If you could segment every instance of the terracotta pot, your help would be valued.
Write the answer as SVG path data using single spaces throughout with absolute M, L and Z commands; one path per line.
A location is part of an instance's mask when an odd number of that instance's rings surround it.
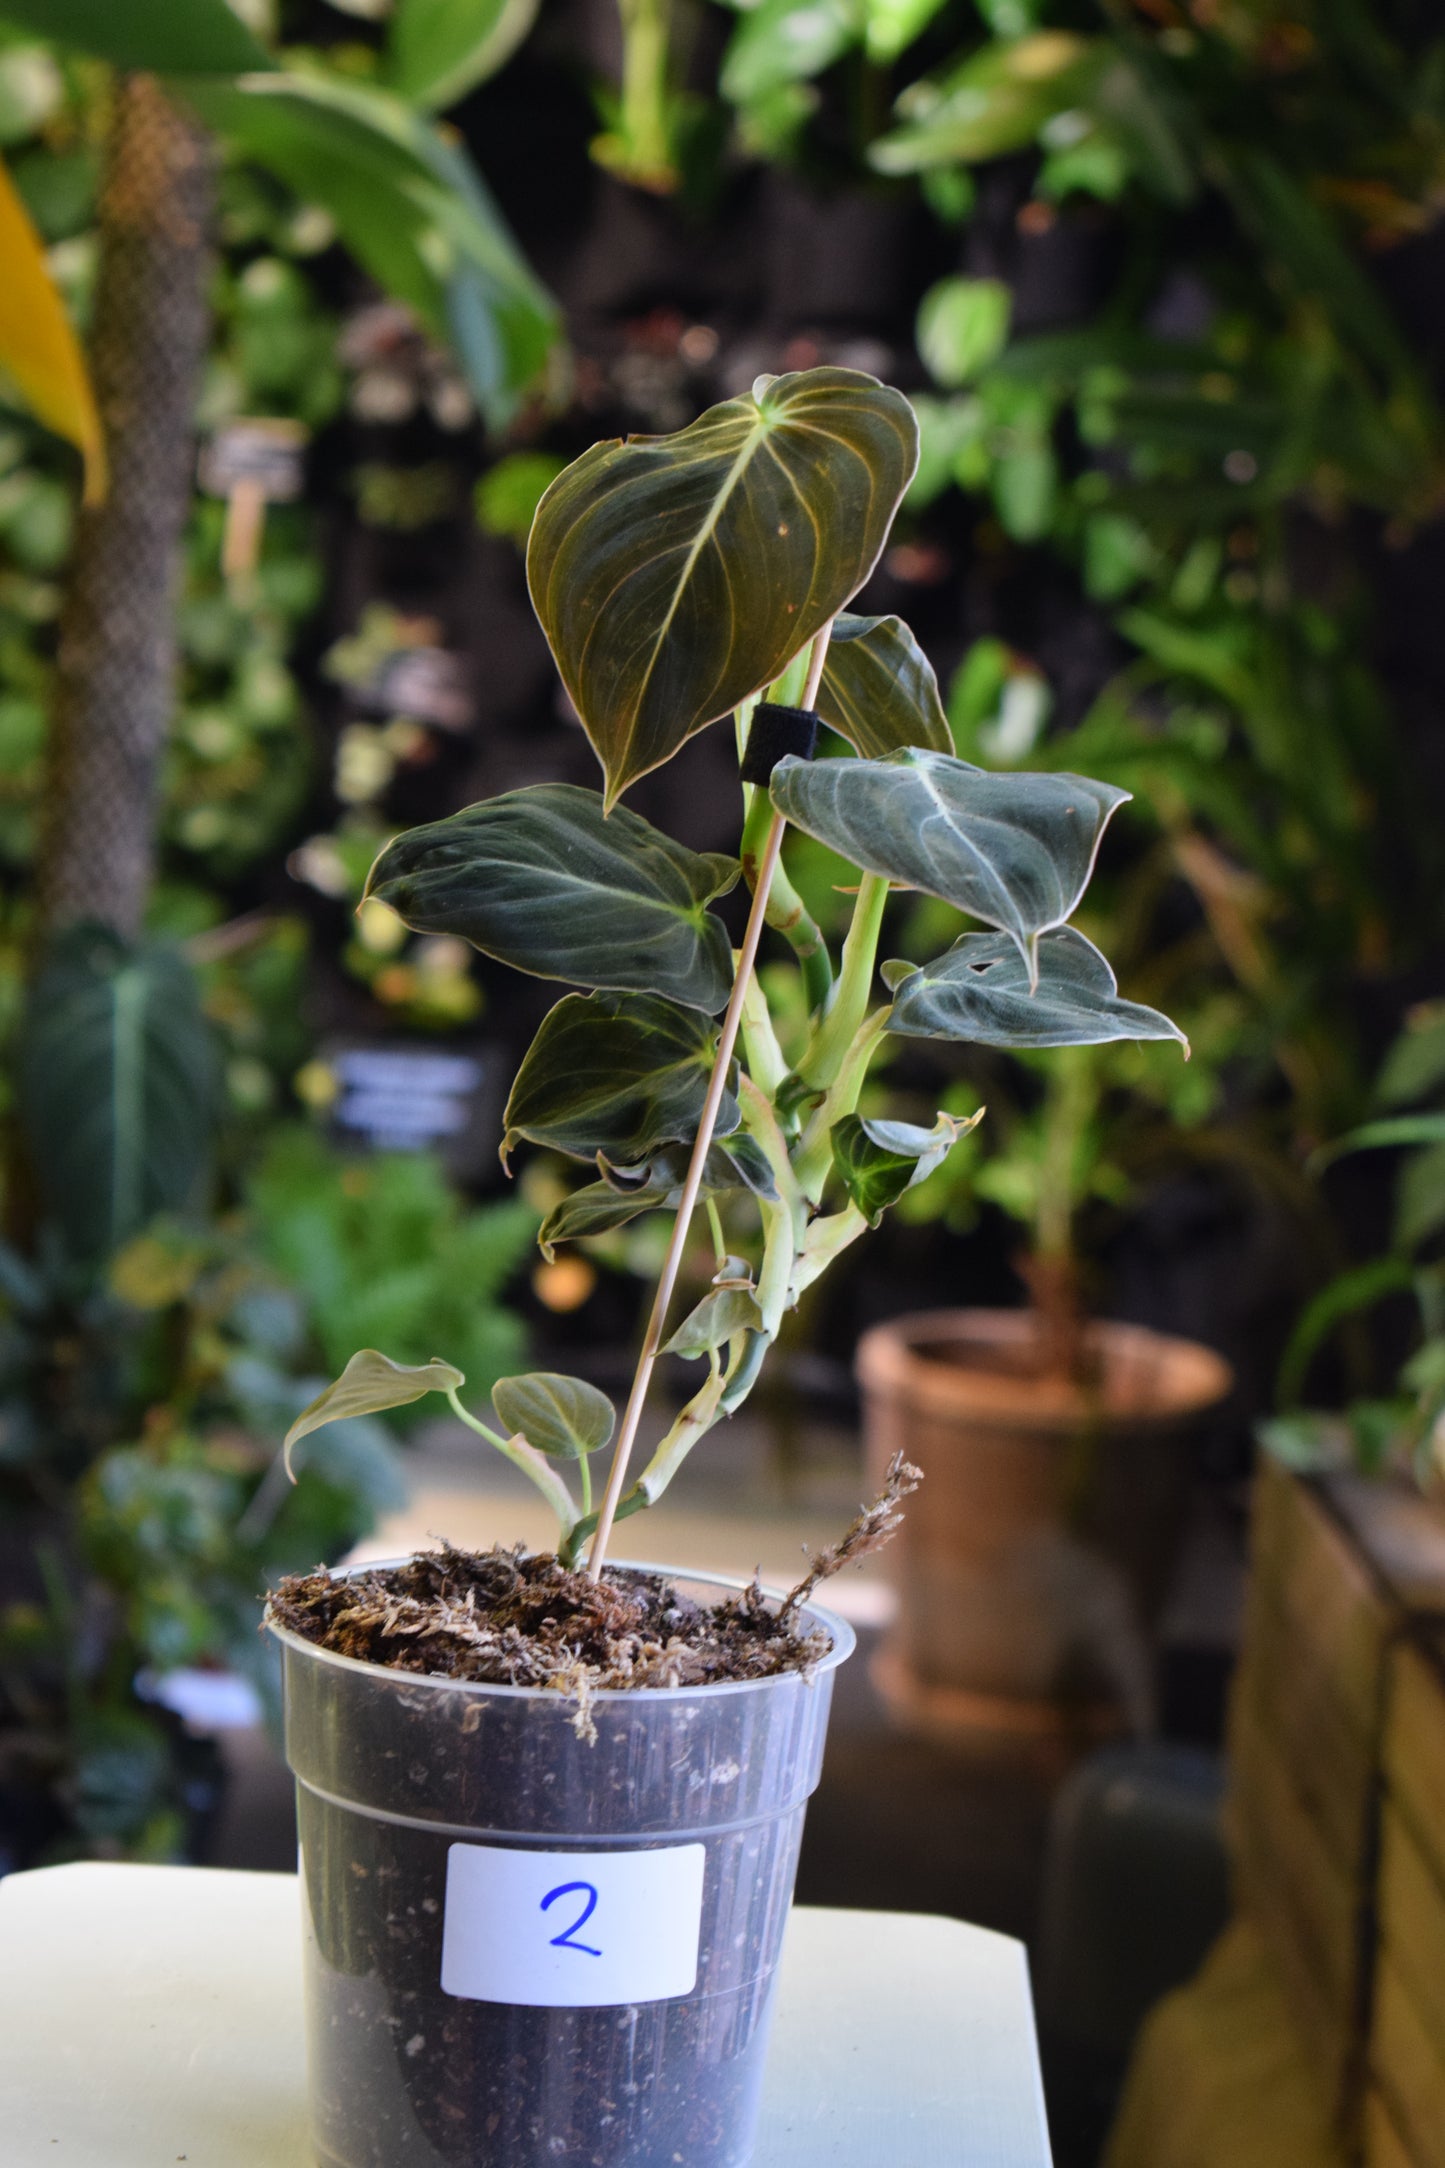
M 1145 1728 L 1152 1712 L 1152 1665 L 1147 1629 L 1168 1587 L 1187 1486 L 1186 1439 L 1190 1423 L 1230 1392 L 1233 1373 L 1222 1357 L 1200 1345 L 1127 1324 L 1094 1322 L 1084 1330 L 1089 1387 L 1038 1371 L 1038 1324 L 1026 1311 L 951 1310 L 916 1314 L 873 1328 L 858 1347 L 870 1469 L 875 1482 L 893 1453 L 902 1450 L 926 1475 L 890 1553 L 899 1599 L 898 1617 L 875 1664 L 875 1676 L 897 1714 L 916 1727 L 947 1735 L 984 1731 L 1051 1736 Z

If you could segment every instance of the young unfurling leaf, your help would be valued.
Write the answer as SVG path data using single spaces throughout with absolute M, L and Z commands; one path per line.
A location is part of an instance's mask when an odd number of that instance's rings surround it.
M 983 1109 L 964 1119 L 941 1112 L 932 1130 L 915 1125 L 849 1115 L 835 1124 L 830 1133 L 833 1163 L 849 1195 L 872 1226 L 878 1225 L 886 1209 L 939 1166 L 955 1142 L 979 1124 Z

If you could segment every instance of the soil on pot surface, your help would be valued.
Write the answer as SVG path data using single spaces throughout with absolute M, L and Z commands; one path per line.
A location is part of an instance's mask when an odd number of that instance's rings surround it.
M 758 1678 L 811 1665 L 827 1652 L 827 1636 L 801 1626 L 790 1608 L 776 1609 L 757 1584 L 712 1606 L 698 1602 L 658 1575 L 611 1567 L 597 1583 L 548 1554 L 501 1548 L 476 1553 L 446 1545 L 403 1562 L 335 1578 L 326 1570 L 283 1580 L 270 1599 L 274 1621 L 330 1652 L 396 1669 L 491 1684 L 559 1687 L 585 1699 L 590 1691 L 681 1687 Z

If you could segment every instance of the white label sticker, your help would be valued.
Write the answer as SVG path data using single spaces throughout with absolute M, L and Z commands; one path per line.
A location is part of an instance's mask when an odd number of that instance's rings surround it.
M 444 1991 L 457 1997 L 540 2007 L 588 2007 L 639 2003 L 686 1995 L 696 1982 L 705 1857 L 702 1843 L 643 1850 L 545 1852 L 456 1843 L 449 1847 L 441 1980 Z

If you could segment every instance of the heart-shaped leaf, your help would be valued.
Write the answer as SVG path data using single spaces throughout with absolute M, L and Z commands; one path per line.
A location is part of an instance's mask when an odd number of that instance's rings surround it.
M 882 757 L 905 747 L 921 747 L 951 754 L 953 742 L 934 671 L 909 627 L 896 616 L 870 617 L 841 612 L 834 625 L 816 706 L 821 716 L 865 758 Z
M 609 1398 L 597 1388 L 577 1378 L 561 1373 L 541 1372 L 499 1379 L 492 1390 L 492 1405 L 505 1428 L 549 1458 L 582 1459 L 609 1443 L 615 1426 L 615 1411 Z
M 528 547 L 528 586 L 559 671 L 604 769 L 608 807 L 632 781 L 671 758 L 690 737 L 768 683 L 864 583 L 876 562 L 917 458 L 917 423 L 904 397 L 859 371 L 821 368 L 757 381 L 752 394 L 719 404 L 677 434 L 596 444 L 556 480 L 539 504 Z
M 936 962 L 918 969 L 906 964 L 886 964 L 883 974 L 894 990 L 888 1029 L 900 1035 L 950 1039 L 1010 1048 L 1042 1048 L 1133 1040 L 1173 1039 L 1189 1050 L 1183 1032 L 1160 1011 L 1119 998 L 1114 973 L 1101 952 L 1073 927 L 1046 933 L 1038 943 L 1038 976 L 1034 989 L 1016 947 L 998 934 L 967 934 Z
M 724 1288 L 709 1293 L 683 1321 L 664 1345 L 663 1352 L 674 1353 L 689 1359 L 699 1358 L 745 1331 L 760 1331 L 763 1327 L 763 1317 L 754 1295 L 744 1288 Z
M 578 1158 L 642 1162 L 663 1145 L 687 1142 L 695 1135 L 704 1104 L 716 1045 L 716 1027 L 697 1013 L 649 994 L 568 996 L 548 1013 L 519 1070 L 504 1114 L 503 1162 L 520 1137 Z M 732 1091 L 724 1091 L 717 1129 L 724 1137 L 739 1128 L 740 1108 Z
M 551 1260 L 556 1243 L 605 1234 L 630 1223 L 647 1211 L 676 1207 L 680 1202 L 688 1154 L 680 1150 L 660 1153 L 640 1169 L 612 1169 L 603 1161 L 603 1178 L 578 1189 L 552 1209 L 536 1238 L 544 1256 Z M 715 1196 L 742 1189 L 773 1199 L 777 1188 L 764 1153 L 751 1137 L 740 1131 L 725 1144 L 714 1144 L 708 1152 L 700 1196 Z
M 328 1423 L 410 1404 L 431 1392 L 456 1390 L 465 1383 L 464 1373 L 439 1358 L 422 1365 L 400 1364 L 374 1349 L 365 1349 L 352 1356 L 341 1375 L 301 1412 L 285 1435 L 284 1450 L 288 1471 L 292 1449 L 301 1438 Z
M 1069 774 L 994 774 L 935 751 L 905 750 L 880 760 L 782 761 L 772 774 L 772 801 L 793 823 L 865 869 L 930 893 L 1011 936 L 1033 969 L 1037 936 L 1069 919 L 1087 886 L 1106 821 L 1130 794 L 1116 787 Z
M 972 1130 L 982 1118 L 982 1111 L 960 1119 L 941 1112 L 932 1130 L 921 1126 L 849 1115 L 834 1124 L 830 1132 L 833 1163 L 851 1199 L 873 1227 L 878 1225 L 885 1210 L 937 1168 L 960 1137 Z
M 623 807 L 605 816 L 599 793 L 565 784 L 545 784 L 510 792 L 399 836 L 382 852 L 369 876 L 366 893 L 380 898 L 417 931 L 458 935 L 495 959 L 536 975 L 599 989 L 652 992 L 711 1013 L 722 1008 L 731 994 L 732 946 L 723 925 L 705 906 L 733 885 L 740 869 L 733 858 L 693 853 Z

